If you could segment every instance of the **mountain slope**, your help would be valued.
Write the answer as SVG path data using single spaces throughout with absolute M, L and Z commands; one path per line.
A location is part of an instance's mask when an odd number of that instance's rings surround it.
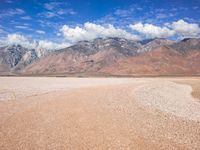
M 25 75 L 200 75 L 200 39 L 187 39 L 177 42 L 164 39 L 155 39 L 138 42 L 133 41 L 121 38 L 109 38 L 105 39 L 99 38 L 92 41 L 81 41 L 70 47 L 52 52 L 47 55 L 40 58 L 35 50 L 25 49 L 19 46 L 0 48 L 0 72 L 8 72 L 17 73 Z
M 101 70 L 102 73 L 110 74 L 115 75 L 189 75 L 200 74 L 200 63 L 199 59 L 200 57 L 200 53 L 199 51 L 195 51 L 191 52 L 186 55 L 183 54 L 178 51 L 166 46 L 161 46 L 147 53 L 137 56 L 130 57 L 130 58 L 119 61 L 115 64 L 112 66 L 107 67 Z
M 22 47 L 23 46 L 17 45 L 11 45 L 13 46 L 8 46 L 0 47 L 0 67 L 1 73 L 6 72 L 10 72 L 15 70 L 16 71 L 21 69 L 29 64 L 34 61 L 37 57 L 36 52 L 34 50 L 30 50 Z
M 140 51 L 147 52 L 159 47 L 164 45 L 169 46 L 173 44 L 175 44 L 175 42 L 170 40 L 160 38 L 156 38 L 156 39 L 145 40 L 140 42 L 142 45 L 141 49 L 140 50 Z
M 33 62 L 43 56 L 48 52 L 46 51 L 41 49 L 35 50 L 37 49 L 29 49 L 24 47 L 20 45 L 8 45 L 4 46 L 1 46 L 0 49 L 0 74 L 14 74 L 20 71 Z
M 121 59 L 136 55 L 138 54 L 138 50 L 141 46 L 142 45 L 136 42 L 118 38 L 109 38 L 107 39 L 97 39 L 92 42 L 86 41 L 79 42 L 79 43 L 75 45 L 65 49 L 59 50 L 61 51 L 56 51 L 53 53 L 44 58 L 39 60 L 27 67 L 23 70 L 23 73 L 28 74 L 40 74 L 65 73 L 69 74 L 76 73 L 94 73 L 101 69 L 114 63 Z
M 186 53 L 190 51 L 191 50 L 199 50 L 200 52 L 200 39 L 196 38 L 185 38 L 187 39 L 183 39 L 182 41 L 172 44 L 171 47 L 183 53 Z

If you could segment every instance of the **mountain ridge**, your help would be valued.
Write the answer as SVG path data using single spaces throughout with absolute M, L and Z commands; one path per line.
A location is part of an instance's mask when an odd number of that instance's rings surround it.
M 20 56 L 20 61 L 15 67 L 11 67 L 11 71 L 19 75 L 47 75 L 66 74 L 64 75 L 73 74 L 96 75 L 100 74 L 117 75 L 124 74 L 122 75 L 144 74 L 156 75 L 181 74 L 187 74 L 196 75 L 200 73 L 200 61 L 197 59 L 200 58 L 200 39 L 185 39 L 178 42 L 173 41 L 165 39 L 154 39 L 143 41 L 134 41 L 121 38 L 99 38 L 92 41 L 81 41 L 74 45 L 66 48 L 51 52 L 46 55 L 42 57 L 38 57 L 37 54 L 34 55 L 35 50 L 26 50 L 26 56 L 23 49 L 22 51 L 24 56 Z M 0 60 L 0 73 L 3 66 Z M 24 61 L 23 58 L 29 58 L 28 60 Z

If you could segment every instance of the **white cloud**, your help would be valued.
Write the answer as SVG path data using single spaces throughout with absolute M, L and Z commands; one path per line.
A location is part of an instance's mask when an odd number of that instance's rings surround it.
M 34 41 L 33 41 L 30 39 L 22 35 L 18 34 L 10 34 L 6 37 L 5 42 L 7 44 L 19 44 L 27 48 L 27 47 L 32 48 L 34 48 L 35 44 Z
M 176 34 L 182 38 L 189 37 L 198 37 L 200 34 L 200 28 L 198 24 L 185 22 L 184 20 L 179 20 L 177 21 L 172 23 L 170 26 L 176 33 Z
M 36 30 L 36 33 L 43 34 L 45 34 L 45 31 L 40 30 Z
M 39 14 L 40 15 L 41 15 L 47 18 L 58 17 L 60 17 L 62 15 L 73 15 L 77 13 L 71 8 L 65 8 L 67 7 L 67 3 L 65 2 L 49 2 L 51 3 L 46 3 L 45 2 L 44 7 L 47 11 L 45 11 Z M 63 7 L 64 5 L 64 9 Z
M 169 13 L 156 13 L 155 17 L 157 18 L 155 19 L 160 19 L 169 18 L 173 17 L 177 15 L 176 13 L 171 13 L 167 12 Z
M 126 17 L 130 15 L 132 12 L 129 10 L 117 9 L 114 13 L 114 14 L 122 17 Z
M 156 15 L 156 19 L 160 19 L 167 18 L 169 16 L 163 13 L 159 13 L 157 14 Z
M 44 40 L 39 40 L 37 45 L 36 48 L 36 49 L 40 48 L 38 49 L 42 49 L 55 50 L 65 48 L 71 45 L 67 43 L 55 43 L 50 41 Z
M 64 2 L 49 2 L 51 3 L 46 3 L 44 4 L 44 8 L 48 10 L 52 10 L 57 8 L 63 5 L 64 5 L 68 4 Z
M 0 33 L 4 33 L 5 31 L 4 30 L 0 28 Z
M 21 15 L 25 14 L 25 11 L 23 9 L 17 8 L 15 9 L 8 9 L 1 12 L 0 17 L 0 18 L 10 16 Z
M 54 9 L 54 5 L 50 4 L 51 3 L 46 3 L 45 5 L 44 3 L 44 8 L 46 8 L 48 10 L 53 10 Z
M 55 17 L 62 18 L 63 15 L 73 15 L 77 14 L 74 10 L 69 8 L 70 9 L 60 9 L 57 11 L 45 11 L 38 14 L 38 16 L 42 16 L 46 18 L 51 18 Z
M 196 37 L 200 37 L 200 28 L 198 24 L 194 23 L 189 23 L 183 20 L 179 20 L 171 23 L 165 23 L 163 27 L 156 26 L 151 24 L 145 24 L 139 23 L 131 25 L 128 26 L 133 30 L 136 31 L 140 34 L 144 36 L 146 38 L 165 38 L 169 37 L 174 36 L 176 35 L 179 38 Z
M 51 18 L 57 16 L 57 14 L 53 12 L 44 12 L 43 15 L 47 18 Z
M 136 31 L 141 34 L 146 38 L 164 38 L 169 37 L 174 35 L 175 33 L 174 31 L 166 27 L 161 27 L 150 24 L 146 24 L 139 23 L 132 25 L 129 25 L 129 26 L 132 30 Z
M 39 49 L 54 50 L 64 48 L 70 46 L 68 43 L 57 43 L 45 40 L 34 40 L 30 38 L 24 36 L 20 34 L 10 34 L 2 41 L 0 41 L 6 45 L 11 45 L 15 44 L 16 45 L 18 44 L 26 48 L 33 49 Z
M 19 18 L 21 18 L 21 19 L 25 20 L 29 20 L 33 19 L 29 16 L 23 16 Z
M 124 30 L 119 28 L 115 28 L 114 26 L 109 24 L 110 25 L 105 26 L 99 25 L 92 23 L 88 22 L 84 24 L 83 27 L 77 26 L 73 28 L 72 28 L 67 25 L 63 25 L 60 30 L 64 36 L 66 40 L 72 43 L 74 43 L 78 41 L 85 40 L 93 40 L 93 39 L 101 37 L 101 38 L 112 37 L 119 37 L 128 39 L 137 40 L 139 37 L 128 32 Z
M 70 15 L 74 15 L 78 13 L 73 10 L 74 9 L 69 8 L 67 9 L 59 9 L 59 11 L 57 11 L 57 14 L 60 15 L 65 15 L 69 14 Z
M 31 30 L 28 26 L 24 25 L 16 25 L 15 28 L 20 29 L 27 29 Z
M 17 14 L 25 14 L 25 11 L 23 9 L 17 8 L 15 10 L 16 15 Z

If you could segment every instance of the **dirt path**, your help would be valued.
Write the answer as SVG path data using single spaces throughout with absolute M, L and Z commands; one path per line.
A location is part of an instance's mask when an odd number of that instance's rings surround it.
M 160 91 L 152 91 L 152 89 L 178 90 L 179 92 L 185 88 L 169 81 L 156 82 L 148 79 L 142 79 L 136 82 L 129 81 L 124 84 L 112 85 L 106 87 L 102 85 L 96 86 L 73 89 L 65 91 L 53 91 L 45 94 L 41 94 L 24 98 L 20 100 L 12 101 L 1 101 L 0 104 L 0 148 L 5 150 L 10 149 L 60 149 L 108 149 L 198 149 L 200 146 L 200 123 L 196 120 L 176 115 L 177 112 L 172 113 L 151 105 L 151 107 L 142 102 L 145 99 L 138 100 L 138 89 L 142 86 L 149 85 L 153 85 L 148 91 L 140 90 L 139 94 L 150 91 L 150 98 L 158 98 L 159 107 L 162 103 L 158 97 L 157 92 L 161 95 L 164 94 Z M 165 93 L 166 97 L 174 96 L 173 93 Z M 185 96 L 190 93 L 186 87 Z M 181 94 L 183 101 L 185 97 Z M 171 104 L 165 108 L 170 108 Z M 180 94 L 175 92 L 177 96 Z

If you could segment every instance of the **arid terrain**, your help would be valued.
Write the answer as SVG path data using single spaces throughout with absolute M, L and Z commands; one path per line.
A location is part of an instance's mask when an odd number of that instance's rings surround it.
M 67 78 L 45 77 L 0 77 L 0 149 L 5 150 L 16 149 L 14 150 L 29 149 L 35 150 L 44 149 L 74 149 L 89 149 L 93 150 L 98 149 L 180 149 L 199 149 L 200 145 L 200 77 L 190 77 L 136 78 Z
M 187 76 L 200 75 L 200 63 L 199 59 L 200 55 L 200 38 L 186 38 L 179 41 L 175 41 L 159 38 L 141 41 L 135 41 L 122 38 L 114 38 L 98 38 L 92 41 L 81 41 L 72 46 L 58 50 L 46 52 L 46 54 L 39 56 L 37 50 L 29 49 L 19 45 L 10 45 L 2 47 L 0 46 L 0 75 L 4 75 L 47 76 L 85 76 L 83 77 L 92 76 L 132 76 L 158 76 L 162 75 L 166 76 L 170 75 L 177 76 L 182 75 Z

